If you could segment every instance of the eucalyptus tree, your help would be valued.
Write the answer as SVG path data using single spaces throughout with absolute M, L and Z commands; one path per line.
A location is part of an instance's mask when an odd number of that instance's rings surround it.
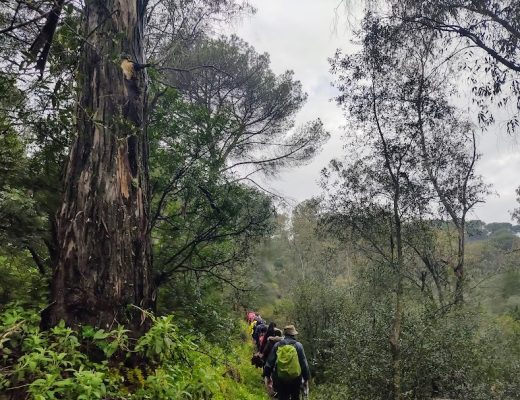
M 474 128 L 460 112 L 449 101 L 448 95 L 455 90 L 449 76 L 452 70 L 444 65 L 446 61 L 436 48 L 435 37 L 427 33 L 419 36 L 422 49 L 414 50 L 415 60 L 415 78 L 410 77 L 409 81 L 415 89 L 410 99 L 414 114 L 416 130 L 416 142 L 419 148 L 423 170 L 429 181 L 437 198 L 441 214 L 446 214 L 457 230 L 457 260 L 452 266 L 456 278 L 455 301 L 459 303 L 463 301 L 464 261 L 466 230 L 466 218 L 469 211 L 478 203 L 483 202 L 483 197 L 487 192 L 487 187 L 474 170 L 479 157 L 476 147 L 476 140 Z
M 520 35 L 520 27 L 519 23 L 520 7 L 516 0 L 495 1 L 491 0 L 422 0 L 416 1 L 366 0 L 367 10 L 387 20 L 396 25 L 407 24 L 410 30 L 410 35 L 420 37 L 426 30 L 437 37 L 437 50 L 453 68 L 459 72 L 461 78 L 458 83 L 458 90 L 471 97 L 478 107 L 476 118 L 484 128 L 498 121 L 504 121 L 507 132 L 513 135 L 518 129 L 519 122 L 520 76 L 520 65 L 517 61 L 520 53 L 518 42 Z M 515 210 L 513 217 L 518 214 Z
M 401 84 L 402 71 L 398 68 L 399 62 L 395 52 L 381 46 L 380 26 L 367 18 L 366 29 L 362 35 L 363 48 L 359 54 L 343 57 L 338 53 L 333 63 L 333 71 L 338 75 L 339 101 L 352 121 L 348 135 L 356 148 L 348 157 L 345 163 L 335 160 L 331 162 L 329 169 L 324 171 L 324 187 L 330 189 L 329 202 L 332 214 L 336 214 L 359 234 L 368 247 L 368 256 L 374 258 L 374 262 L 391 269 L 393 278 L 388 286 L 394 295 L 393 320 L 389 331 L 389 342 L 392 355 L 392 381 L 391 396 L 395 399 L 402 399 L 402 368 L 401 337 L 403 313 L 403 282 L 406 266 L 403 232 L 403 225 L 411 220 L 416 206 L 424 195 L 424 186 L 416 169 L 418 154 L 410 133 L 410 108 L 407 102 L 407 86 Z
M 407 177 L 416 163 L 409 144 L 392 135 L 394 133 L 379 117 L 379 104 L 375 108 L 373 121 L 377 118 L 381 123 L 380 128 L 374 127 L 370 134 L 378 135 L 370 144 L 371 154 L 360 158 L 348 165 L 334 160 L 324 174 L 325 179 L 324 183 L 332 192 L 329 198 L 330 213 L 335 215 L 332 221 L 344 229 L 350 226 L 354 232 L 354 236 L 359 238 L 358 244 L 372 262 L 391 271 L 391 281 L 385 286 L 394 294 L 393 319 L 389 334 L 389 342 L 392 355 L 392 398 L 398 399 L 402 398 L 401 389 L 402 365 L 401 344 L 402 321 L 404 312 L 403 295 L 403 282 L 407 267 L 406 263 L 403 233 L 403 225 L 411 219 L 406 210 L 411 208 L 413 199 L 411 195 L 416 189 L 416 184 L 409 181 Z
M 142 328 L 140 312 L 127 308 L 131 303 L 145 309 L 152 307 L 151 251 L 148 230 L 149 199 L 147 145 L 143 123 L 146 93 L 146 73 L 138 66 L 144 64 L 143 43 L 146 1 L 131 3 L 121 1 L 73 3 L 63 1 L 21 2 L 7 2 L 2 15 L 2 39 L 18 51 L 9 59 L 2 60 L 7 72 L 16 78 L 18 84 L 29 89 L 42 87 L 48 89 L 41 98 L 38 91 L 31 92 L 28 103 L 42 103 L 43 113 L 48 113 L 44 100 L 52 100 L 53 107 L 61 86 L 72 87 L 79 93 L 75 105 L 72 96 L 65 100 L 75 111 L 75 125 L 65 114 L 62 121 L 76 138 L 71 146 L 64 181 L 64 190 L 54 226 L 54 250 L 50 305 L 44 312 L 43 325 L 52 326 L 62 319 L 72 326 L 87 324 L 108 327 L 118 321 L 137 333 Z M 74 53 L 79 57 L 63 86 L 53 70 L 53 58 L 59 58 L 60 51 Z M 69 31 L 76 40 L 73 46 L 62 38 L 68 31 L 60 28 L 73 23 L 75 27 Z M 39 79 L 30 72 L 34 61 L 39 72 Z M 47 80 L 50 86 L 38 83 Z
M 379 49 L 373 54 L 399 54 L 397 59 L 386 55 L 379 57 L 378 63 L 384 64 L 388 63 L 400 73 L 399 77 L 388 80 L 387 90 L 392 91 L 395 84 L 403 86 L 403 97 L 395 99 L 406 107 L 406 112 L 400 112 L 408 121 L 409 130 L 401 130 L 416 146 L 419 164 L 417 169 L 428 183 L 430 192 L 428 202 L 420 208 L 420 215 L 435 219 L 445 216 L 456 227 L 458 247 L 456 261 L 450 264 L 456 278 L 455 300 L 460 303 L 463 298 L 465 223 L 467 214 L 477 203 L 482 202 L 484 196 L 487 192 L 487 187 L 476 173 L 475 168 L 478 158 L 474 128 L 463 114 L 454 106 L 450 96 L 457 92 L 455 82 L 457 75 L 449 64 L 450 60 L 439 47 L 439 38 L 427 31 L 415 32 L 406 24 L 396 24 L 390 21 L 372 18 L 373 23 L 365 25 L 368 37 L 377 37 Z M 429 259 L 418 254 L 425 261 Z M 426 266 L 433 262 L 430 258 Z
M 453 64 L 469 72 L 471 92 L 480 109 L 478 119 L 484 126 L 495 122 L 498 109 L 503 109 L 502 114 L 506 116 L 506 128 L 508 133 L 516 133 L 519 123 L 520 85 L 520 64 L 518 60 L 520 53 L 519 41 L 520 37 L 520 6 L 516 0 L 495 1 L 491 0 L 429 0 L 397 2 L 390 0 L 393 15 L 400 21 L 404 21 L 414 27 L 417 33 L 425 29 L 436 33 L 442 40 L 444 48 L 453 55 Z
M 394 317 L 389 338 L 393 361 L 393 398 L 402 398 L 400 336 L 402 328 L 403 302 L 403 286 L 414 266 L 413 253 L 417 254 L 436 283 L 439 299 L 443 303 L 440 282 L 442 267 L 433 256 L 432 246 L 419 244 L 416 236 L 419 223 L 429 232 L 436 228 L 432 220 L 447 216 L 457 228 L 458 249 L 456 261 L 451 265 L 456 278 L 455 303 L 463 300 L 464 265 L 464 226 L 467 213 L 480 199 L 485 189 L 474 169 L 477 158 L 474 135 L 470 127 L 448 100 L 451 88 L 442 59 L 431 48 L 432 35 L 424 35 L 418 38 L 411 35 L 406 25 L 395 25 L 369 15 L 364 20 L 360 37 L 363 48 L 359 53 L 347 56 L 337 53 L 332 62 L 332 70 L 338 76 L 337 85 L 340 90 L 338 101 L 344 108 L 352 124 L 347 134 L 351 146 L 355 146 L 345 162 L 333 161 L 329 170 L 325 171 L 326 185 L 331 187 L 330 197 L 331 211 L 358 233 L 374 262 L 391 267 L 394 274 L 392 290 L 395 294 Z M 423 239 L 432 240 L 432 235 L 422 235 Z
M 138 66 L 145 64 L 144 56 L 145 0 L 133 4 L 117 1 L 103 3 L 86 2 L 82 11 L 82 36 L 89 39 L 83 44 L 79 66 L 80 79 L 78 85 L 80 93 L 76 113 L 77 135 L 70 154 L 64 181 L 65 185 L 62 204 L 57 215 L 57 229 L 58 255 L 51 286 L 51 304 L 45 314 L 45 323 L 52 326 L 63 319 L 70 325 L 86 324 L 108 327 L 116 321 L 128 326 L 136 333 L 143 327 L 141 313 L 128 307 L 134 305 L 144 309 L 153 308 L 153 290 L 151 248 L 149 229 L 149 189 L 148 142 L 143 124 L 146 94 L 146 71 Z
M 75 109 L 74 143 L 71 147 L 67 170 L 64 177 L 65 187 L 55 226 L 55 253 L 50 306 L 44 312 L 44 324 L 50 326 L 63 319 L 70 325 L 89 324 L 106 327 L 116 322 L 123 323 L 136 333 L 143 329 L 141 312 L 129 305 L 144 309 L 153 308 L 153 287 L 150 233 L 150 196 L 147 134 L 144 123 L 147 100 L 146 62 L 144 55 L 147 0 L 131 3 L 118 1 L 73 3 L 64 1 L 20 2 L 12 1 L 2 11 L 2 40 L 17 51 L 14 57 L 3 59 L 3 63 L 21 86 L 46 88 L 26 68 L 35 62 L 42 81 L 52 75 L 47 93 L 56 93 L 61 85 L 53 73 L 53 57 L 69 50 L 78 55 L 79 60 L 69 76 L 79 94 Z M 72 34 L 76 48 L 63 41 L 64 28 L 74 23 Z M 69 104 L 75 104 L 70 97 Z
M 515 0 L 496 1 L 490 0 L 422 0 L 420 1 L 390 2 L 393 6 L 393 13 L 399 20 L 411 24 L 418 32 L 425 29 L 435 32 L 441 38 L 448 51 L 455 50 L 463 54 L 464 58 L 457 58 L 460 66 L 471 71 L 472 92 L 480 105 L 484 107 L 489 100 L 500 107 L 513 106 L 508 110 L 511 114 L 507 124 L 508 132 L 514 132 L 518 125 L 518 101 L 520 94 L 519 78 L 520 66 L 517 60 L 520 53 L 518 42 L 520 38 L 520 7 Z M 484 109 L 479 118 L 484 122 L 492 122 L 495 117 Z

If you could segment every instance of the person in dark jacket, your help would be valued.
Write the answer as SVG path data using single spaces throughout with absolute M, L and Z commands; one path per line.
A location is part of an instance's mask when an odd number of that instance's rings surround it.
M 298 333 L 293 325 L 289 325 L 284 328 L 284 339 L 276 343 L 271 351 L 265 364 L 263 374 L 265 383 L 270 393 L 274 389 L 278 394 L 278 400 L 299 400 L 300 392 L 301 385 L 307 386 L 310 378 L 310 373 L 308 364 L 302 344 L 294 338 Z M 276 366 L 277 362 L 277 351 L 280 347 L 286 345 L 290 345 L 294 346 L 298 355 L 298 359 L 301 370 L 301 375 L 288 381 L 281 381 L 277 376 Z
M 257 324 L 254 329 L 253 335 L 252 336 L 257 350 L 259 350 L 260 346 L 260 335 L 266 332 L 267 328 L 267 324 L 266 326 L 265 323 L 257 323 Z
M 276 325 L 274 322 L 270 322 L 265 334 L 264 333 L 264 338 L 261 344 L 260 345 L 259 352 L 262 353 L 263 353 L 268 341 L 269 337 L 271 337 L 275 335 L 275 331 Z
M 257 335 L 257 351 L 260 352 L 260 349 L 263 343 L 263 341 L 265 338 L 266 333 L 268 328 L 267 325 L 263 325 L 265 326 L 260 327 L 259 331 Z
M 271 337 L 270 335 L 267 340 L 263 350 L 262 355 L 263 360 L 267 360 L 275 344 L 280 341 L 283 340 L 282 332 L 279 328 L 274 328 L 274 333 Z

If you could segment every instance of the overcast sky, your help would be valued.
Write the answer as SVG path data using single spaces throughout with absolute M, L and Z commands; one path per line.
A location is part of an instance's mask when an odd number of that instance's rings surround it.
M 301 81 L 308 96 L 308 101 L 297 117 L 297 124 L 320 117 L 331 135 L 331 139 L 311 164 L 283 172 L 278 179 L 269 181 L 268 185 L 294 204 L 320 193 L 318 182 L 320 170 L 325 167 L 330 159 L 344 156 L 341 140 L 342 131 L 341 126 L 345 124 L 345 119 L 341 111 L 332 100 L 337 91 L 331 86 L 332 77 L 329 71 L 328 58 L 333 56 L 336 50 L 340 48 L 347 52 L 353 50 L 350 41 L 351 35 L 347 27 L 345 10 L 334 11 L 340 0 L 250 0 L 257 9 L 257 13 L 234 24 L 232 30 L 255 47 L 258 52 L 270 53 L 273 72 L 281 73 L 288 69 L 294 70 L 296 79 Z M 483 175 L 486 182 L 492 185 L 493 194 L 469 217 L 481 219 L 487 222 L 502 221 L 510 221 L 510 211 L 516 207 L 515 196 L 515 188 L 520 185 L 520 137 L 516 139 L 510 137 L 504 132 L 503 124 L 499 124 L 479 136 L 479 150 L 483 155 L 478 166 L 478 172 Z M 334 18 L 339 14 L 341 18 L 337 24 Z M 350 10 L 355 14 L 357 10 Z

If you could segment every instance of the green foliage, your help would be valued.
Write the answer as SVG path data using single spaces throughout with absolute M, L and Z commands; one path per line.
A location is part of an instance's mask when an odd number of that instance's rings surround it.
M 152 185 L 154 189 L 153 214 L 155 255 L 154 261 L 158 275 L 158 283 L 163 284 L 176 274 L 193 272 L 198 275 L 206 273 L 215 278 L 230 279 L 229 268 L 235 264 L 246 260 L 257 240 L 269 232 L 274 211 L 270 198 L 260 191 L 244 184 L 226 171 L 227 155 L 216 145 L 228 131 L 235 128 L 224 110 L 214 115 L 205 108 L 195 104 L 187 104 L 174 90 L 167 90 L 158 97 L 157 109 L 150 125 L 151 151 L 150 157 Z
M 230 350 L 231 344 L 228 336 L 238 336 L 238 328 L 235 318 L 231 313 L 233 305 L 233 290 L 226 284 L 210 277 L 196 279 L 186 274 L 182 279 L 169 282 L 162 288 L 158 302 L 158 308 L 160 312 L 174 312 L 180 318 L 179 322 L 184 332 L 192 331 L 196 328 L 197 333 L 203 335 L 206 340 L 223 348 Z M 186 325 L 183 321 L 189 321 Z
M 13 246 L 4 246 L 4 248 L 0 248 L 0 304 L 6 304 L 10 302 L 19 302 L 25 304 L 39 305 L 45 299 L 47 291 L 47 281 L 34 266 L 33 261 L 28 251 L 22 251 L 18 248 Z
M 33 196 L 33 191 L 26 184 L 28 179 L 26 175 L 31 160 L 26 156 L 27 144 L 9 126 L 8 122 L 4 122 L 7 124 L 6 131 L 0 134 L 0 179 L 0 239 L 5 245 L 6 241 L 13 246 L 24 247 L 29 243 L 37 241 L 41 234 L 45 230 L 47 222 L 46 216 L 40 211 L 38 201 Z
M 328 136 L 319 120 L 310 122 L 299 128 L 292 130 L 295 115 L 302 107 L 307 97 L 300 82 L 295 80 L 292 70 L 277 76 L 271 69 L 268 54 L 260 54 L 251 46 L 236 36 L 212 38 L 207 36 L 202 36 L 193 42 L 189 52 L 173 55 L 176 65 L 184 65 L 188 68 L 195 66 L 209 65 L 213 68 L 193 68 L 188 79 L 182 74 L 170 74 L 166 77 L 173 87 L 177 87 L 189 102 L 201 106 L 207 114 L 214 116 L 212 123 L 199 124 L 211 137 L 210 148 L 213 157 L 217 157 L 219 162 L 247 166 L 271 174 L 285 166 L 299 165 L 308 161 L 314 156 Z M 205 84 L 208 80 L 214 83 L 210 86 Z M 238 174 L 237 170 L 228 168 Z
M 472 311 L 470 307 L 445 313 L 437 309 L 419 305 L 415 300 L 409 299 L 401 338 L 402 360 L 402 391 L 405 399 L 428 399 L 433 397 L 470 399 L 515 399 L 520 383 L 518 376 L 519 357 L 518 337 L 520 322 L 511 317 L 491 318 L 480 312 Z M 314 339 L 319 354 L 327 355 L 317 359 L 318 363 L 315 367 L 319 384 L 314 394 L 315 399 L 337 398 L 346 399 L 385 399 L 391 396 L 391 374 L 392 356 L 387 337 L 392 321 L 392 296 L 386 296 L 372 301 L 360 292 L 356 293 L 323 332 Z
M 178 333 L 178 328 L 173 322 L 173 315 L 155 318 L 154 324 L 146 334 L 139 339 L 135 348 L 138 353 L 142 353 L 147 359 L 160 361 L 169 360 L 177 356 L 182 357 L 185 350 L 193 350 L 192 341 L 190 337 L 180 337 Z
M 265 398 L 258 382 L 258 373 L 249 363 L 251 347 L 228 337 L 234 344 L 236 352 L 228 352 L 208 343 L 201 335 L 185 334 L 172 315 L 160 317 L 149 316 L 153 321 L 151 329 L 135 342 L 129 338 L 125 329 L 120 327 L 110 331 L 84 326 L 80 332 L 73 331 L 62 323 L 47 332 L 40 331 L 38 327 L 39 317 L 36 313 L 13 305 L 0 315 L 0 349 L 2 374 L 0 378 L 0 391 L 17 395 L 26 394 L 29 399 L 127 399 L 217 399 L 226 400 L 231 398 L 257 400 Z
M 503 277 L 502 297 L 506 299 L 512 296 L 520 296 L 520 271 L 508 271 Z
M 501 229 L 501 230 L 494 231 L 490 237 L 492 244 L 502 250 L 507 251 L 512 249 L 515 242 L 518 242 L 518 238 L 513 234 L 512 234 L 511 230 Z
M 0 218 L 2 222 L 0 233 L 4 232 L 3 239 L 15 244 L 21 245 L 30 241 L 34 240 L 43 229 L 47 221 L 45 216 L 37 213 L 36 202 L 22 190 L 8 187 L 4 187 L 4 190 L 0 191 Z
M 388 338 L 392 328 L 395 292 L 391 290 L 395 274 L 374 253 L 365 251 L 369 242 L 349 234 L 350 230 L 339 222 L 337 236 L 328 230 L 331 215 L 325 215 L 315 203 L 307 202 L 296 207 L 290 226 L 284 223 L 257 256 L 261 272 L 270 286 L 267 292 L 276 288 L 282 298 L 270 298 L 268 306 L 261 307 L 262 315 L 281 323 L 295 322 L 310 363 L 315 384 L 311 391 L 311 399 L 384 399 L 392 397 L 392 353 Z M 441 306 L 435 288 L 427 275 L 423 287 L 418 277 L 423 269 L 422 260 L 407 252 L 406 278 L 403 289 L 404 314 L 401 339 L 402 375 L 401 385 L 404 399 L 454 398 L 467 399 L 514 399 L 520 381 L 517 375 L 519 354 L 517 339 L 519 325 L 517 268 L 518 258 L 515 252 L 506 251 L 496 243 L 494 234 L 485 234 L 468 243 L 466 250 L 467 280 L 468 289 L 465 304 L 458 307 L 448 304 Z M 432 221 L 423 233 L 424 226 L 416 222 L 405 225 L 407 244 L 431 250 L 430 256 L 444 261 L 452 259 L 454 243 L 451 225 Z M 386 245 L 376 236 L 379 226 L 376 218 L 367 221 L 371 240 Z M 440 282 L 444 290 L 454 276 L 448 268 L 442 276 Z M 486 224 L 475 224 L 472 228 L 486 230 Z M 282 268 L 274 268 L 275 261 L 282 259 Z M 516 239 L 513 248 L 518 246 Z

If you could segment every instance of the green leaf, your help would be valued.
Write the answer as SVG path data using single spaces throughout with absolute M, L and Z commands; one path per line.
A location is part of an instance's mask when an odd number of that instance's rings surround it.
M 99 329 L 98 332 L 97 330 L 93 336 L 93 339 L 96 340 L 106 339 L 106 338 L 111 335 L 103 330 L 104 329 Z

